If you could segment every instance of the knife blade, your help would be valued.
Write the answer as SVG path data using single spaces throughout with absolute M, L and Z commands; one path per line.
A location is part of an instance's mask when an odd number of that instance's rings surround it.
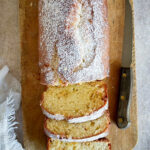
M 125 12 L 124 37 L 123 43 L 122 58 L 122 63 L 120 72 L 120 81 L 119 96 L 118 101 L 117 120 L 117 126 L 122 129 L 126 128 L 130 126 L 130 121 L 129 116 L 131 99 L 132 95 L 132 67 L 131 69 L 132 57 L 133 39 L 133 27 L 132 8 L 130 4 L 129 0 L 125 0 Z

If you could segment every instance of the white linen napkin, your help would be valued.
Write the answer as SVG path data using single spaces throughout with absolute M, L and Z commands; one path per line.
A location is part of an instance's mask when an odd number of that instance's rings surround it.
M 6 66 L 4 66 L 0 71 L 0 150 L 23 150 L 22 146 L 18 141 L 16 138 L 16 136 L 15 129 L 17 128 L 17 124 L 19 124 L 14 120 L 16 119 L 15 114 L 15 112 L 19 109 L 21 98 L 21 86 L 19 82 L 9 73 L 9 68 Z

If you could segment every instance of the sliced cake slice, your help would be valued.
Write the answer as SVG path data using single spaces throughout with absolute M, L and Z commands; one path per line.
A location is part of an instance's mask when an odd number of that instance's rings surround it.
M 44 114 L 49 118 L 57 120 L 65 120 L 69 122 L 70 123 L 78 123 L 96 119 L 102 116 L 103 114 L 108 108 L 107 87 L 105 83 L 101 81 L 94 81 L 96 82 L 77 84 L 73 85 L 69 85 L 65 87 L 56 87 L 50 86 L 43 94 L 41 105 L 43 113 Z
M 103 139 L 95 140 L 97 141 L 87 142 L 80 143 L 78 142 L 79 143 L 75 142 L 63 142 L 59 140 L 49 139 L 48 140 L 48 150 L 111 150 L 111 145 L 108 139 L 104 138 Z
M 81 123 L 68 123 L 68 122 L 63 120 L 61 121 L 50 119 L 46 119 L 44 127 L 45 132 L 48 137 L 55 139 L 60 139 L 61 141 L 68 142 L 86 142 L 96 140 L 100 138 L 106 137 L 108 135 L 108 131 L 110 122 L 110 119 L 108 111 L 106 111 L 103 116 L 95 120 L 90 121 Z

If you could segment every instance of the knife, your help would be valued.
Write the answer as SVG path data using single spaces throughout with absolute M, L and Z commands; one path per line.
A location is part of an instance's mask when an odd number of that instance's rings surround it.
M 122 129 L 126 128 L 130 126 L 129 111 L 130 113 L 130 105 L 132 97 L 132 79 L 133 81 L 132 72 L 131 64 L 132 62 L 132 57 L 133 39 L 133 27 L 132 9 L 129 0 L 125 0 L 125 16 L 124 33 L 123 48 L 122 55 L 122 59 L 120 79 L 120 83 L 119 94 L 118 102 L 117 119 L 117 126 Z

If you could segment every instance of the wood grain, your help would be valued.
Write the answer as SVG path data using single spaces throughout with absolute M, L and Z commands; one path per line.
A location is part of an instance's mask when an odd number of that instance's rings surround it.
M 122 53 L 123 32 L 124 30 L 124 19 L 125 13 L 124 15 L 125 7 L 125 1 L 121 0 L 109 0 L 108 3 L 109 10 L 108 14 L 109 14 L 110 34 L 110 77 L 108 82 L 109 92 L 109 108 L 112 122 L 111 124 L 110 133 L 108 138 L 109 138 L 112 144 L 112 150 L 129 150 L 133 149 L 137 142 L 137 136 L 138 138 L 137 129 L 137 105 L 136 90 L 136 86 L 135 65 L 135 49 L 133 46 L 133 61 L 132 65 L 133 71 L 133 77 L 134 81 L 133 86 L 133 90 L 131 106 L 130 114 L 131 126 L 128 128 L 123 130 L 118 128 L 116 125 L 116 115 L 119 87 L 119 80 L 121 63 Z
M 20 9 L 21 29 L 20 28 L 21 34 L 21 38 L 22 52 L 21 57 L 22 63 L 21 61 L 22 71 L 22 100 L 23 118 L 24 140 L 24 145 L 26 150 L 42 150 L 46 149 L 46 136 L 44 135 L 43 128 L 44 117 L 42 114 L 39 103 L 40 103 L 40 99 L 42 92 L 45 88 L 39 84 L 39 77 L 38 56 L 38 7 L 37 0 L 31 0 L 33 1 L 25 0 L 20 0 L 20 6 L 19 4 Z
M 22 56 L 22 103 L 23 107 L 24 129 L 24 143 L 26 150 L 42 150 L 46 149 L 46 138 L 43 131 L 43 123 L 44 119 L 39 105 L 40 101 L 41 94 L 45 87 L 39 84 L 39 80 L 38 53 L 38 0 L 20 0 L 20 28 L 21 34 Z M 124 0 L 108 0 L 108 9 L 110 29 L 110 77 L 108 81 L 109 89 L 109 104 L 112 123 L 111 125 L 109 138 L 112 144 L 112 150 L 128 150 L 132 149 L 135 145 L 137 141 L 137 112 L 135 80 L 134 81 L 133 97 L 131 107 L 131 125 L 128 129 L 122 130 L 118 129 L 115 122 L 116 118 L 117 101 L 119 84 L 120 67 L 121 63 L 122 47 L 123 38 L 124 16 L 124 9 L 125 5 Z M 134 72 L 135 70 L 135 60 L 133 66 Z M 135 73 L 134 74 L 134 80 L 135 78 Z

